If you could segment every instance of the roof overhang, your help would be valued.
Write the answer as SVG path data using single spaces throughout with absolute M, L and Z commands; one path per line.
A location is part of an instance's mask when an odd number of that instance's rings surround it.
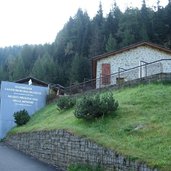
M 21 79 L 17 80 L 16 83 L 24 83 L 29 81 L 30 79 L 34 82 L 43 86 L 49 87 L 48 86 L 49 84 L 43 81 L 31 76 L 28 76 L 28 77 Z

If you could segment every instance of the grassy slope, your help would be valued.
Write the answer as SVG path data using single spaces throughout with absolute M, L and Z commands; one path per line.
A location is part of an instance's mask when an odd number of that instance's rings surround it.
M 116 150 L 121 153 L 129 156 L 134 159 L 139 159 L 153 166 L 157 166 L 163 170 L 171 170 L 171 85 L 153 84 L 149 85 L 141 86 L 134 88 L 126 89 L 118 91 L 113 92 L 115 97 L 119 102 L 120 106 L 116 114 L 112 114 L 106 118 L 102 119 L 92 122 L 85 122 L 81 120 L 76 119 L 73 114 L 73 109 L 61 112 L 56 110 L 56 104 L 51 104 L 42 110 L 37 113 L 32 117 L 30 122 L 25 126 L 19 128 L 15 128 L 10 132 L 12 133 L 42 130 L 59 129 L 64 128 L 72 131 L 79 135 L 84 135 L 91 139 L 92 139 L 101 144 Z M 139 126 L 143 128 L 136 130 L 135 128 Z

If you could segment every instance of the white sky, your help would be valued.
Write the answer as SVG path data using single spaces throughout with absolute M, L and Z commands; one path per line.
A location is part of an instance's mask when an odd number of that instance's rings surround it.
M 74 16 L 79 8 L 86 10 L 91 18 L 95 15 L 99 7 L 100 0 L 0 0 L 0 47 L 15 45 L 32 44 L 38 44 L 51 43 L 54 41 L 58 31 L 62 29 L 64 24 L 67 22 L 70 16 Z M 122 11 L 128 6 L 132 5 L 140 8 L 142 0 L 116 0 L 119 7 Z M 113 3 L 113 0 L 101 0 L 103 8 L 104 14 L 108 13 Z M 146 0 L 146 3 L 151 6 L 156 5 L 156 0 Z M 161 0 L 161 5 L 165 6 L 168 2 L 168 0 Z

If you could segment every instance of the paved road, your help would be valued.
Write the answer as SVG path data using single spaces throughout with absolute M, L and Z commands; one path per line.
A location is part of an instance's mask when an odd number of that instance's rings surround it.
M 36 159 L 26 155 L 25 154 L 14 149 L 2 143 L 0 143 L 0 171 L 61 171 L 51 166 L 45 164 L 37 160 Z

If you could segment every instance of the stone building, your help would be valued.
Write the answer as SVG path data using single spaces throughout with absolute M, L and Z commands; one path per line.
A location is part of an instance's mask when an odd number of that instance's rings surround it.
M 131 45 L 120 50 L 115 51 L 107 53 L 97 56 L 92 59 L 92 70 L 93 78 L 96 79 L 96 88 L 99 88 L 127 81 L 145 77 L 161 73 L 171 73 L 171 50 L 152 43 L 146 42 L 141 42 L 143 43 L 139 43 Z

